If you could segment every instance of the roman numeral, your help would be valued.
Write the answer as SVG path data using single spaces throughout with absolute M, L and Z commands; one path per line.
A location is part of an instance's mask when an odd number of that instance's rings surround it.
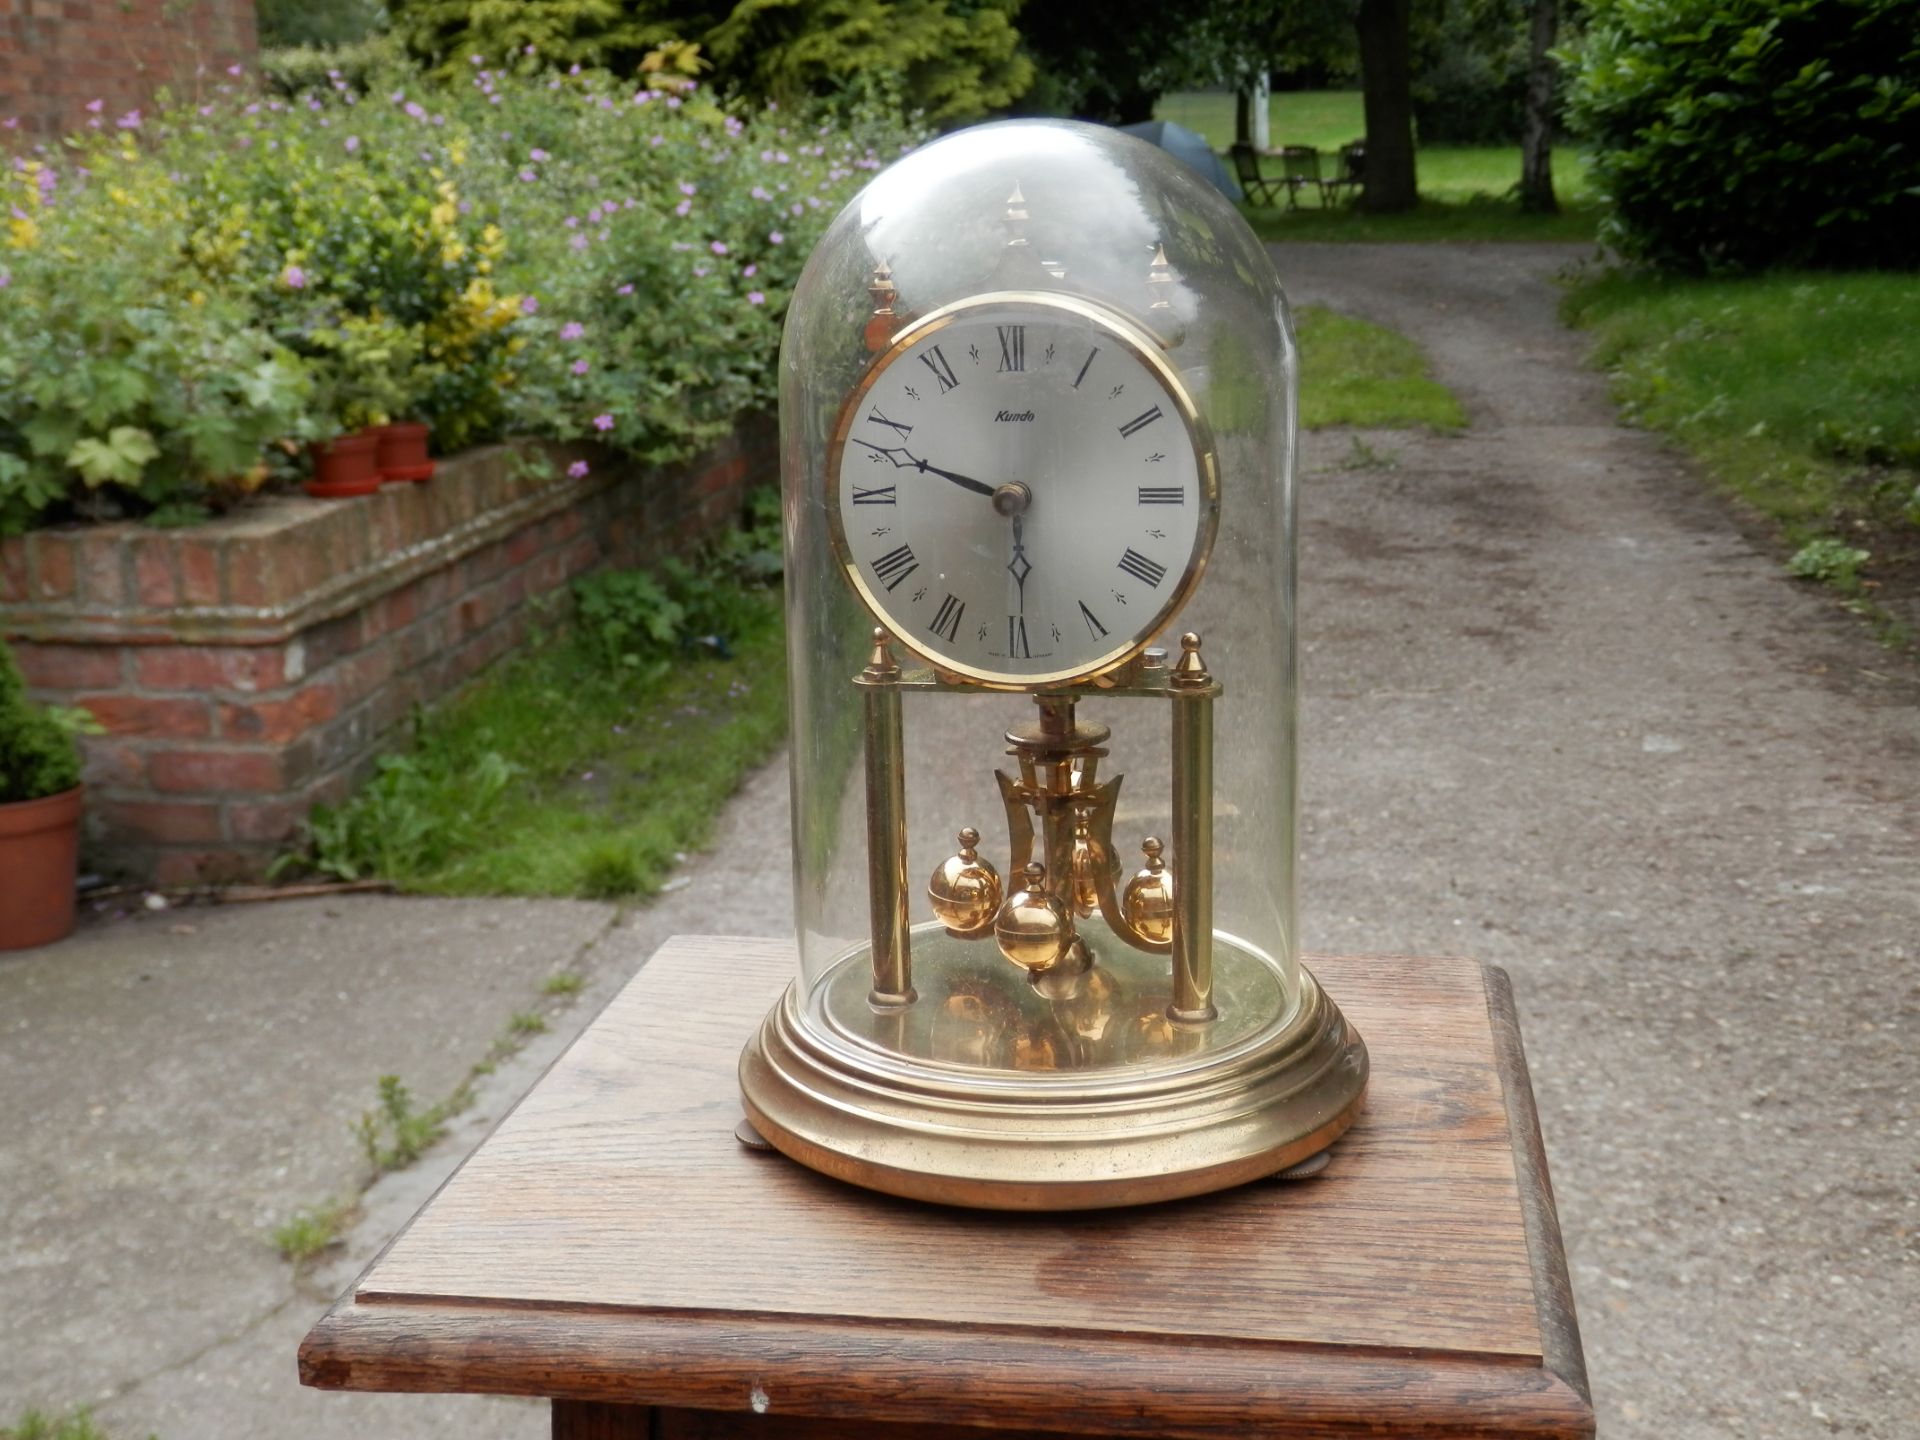
M 930 626 L 932 633 L 943 636 L 949 643 L 955 642 L 965 605 L 951 594 L 947 594 Z
M 1083 602 L 1078 602 L 1080 611 L 1089 629 L 1090 637 L 1096 639 L 1104 638 L 1109 634 L 1108 630 Z
M 864 488 L 854 483 L 852 504 L 893 505 L 897 503 L 896 487 L 892 485 L 872 488 Z
M 1166 574 L 1166 567 L 1130 548 L 1124 552 L 1118 566 L 1122 571 L 1154 587 L 1158 587 Z
M 892 429 L 904 440 L 910 437 L 912 426 L 893 421 L 884 415 L 876 406 L 871 409 L 867 421 Z
M 1143 505 L 1150 504 L 1162 504 L 1183 505 L 1185 496 L 1184 487 L 1144 487 L 1138 487 L 1138 503 Z
M 892 591 L 910 574 L 918 567 L 909 545 L 903 545 L 870 562 L 877 578 L 884 583 L 888 590 Z
M 1024 616 L 1008 615 L 1008 650 L 1011 658 L 1024 659 L 1032 658 Z
M 1025 348 L 1025 338 L 1024 325 L 996 327 L 1000 346 L 999 372 L 1024 372 Z
M 1090 352 L 1077 375 L 1072 387 L 1078 389 L 1099 351 L 1099 347 L 1095 346 Z
M 957 386 L 959 382 L 940 347 L 935 344 L 928 353 L 923 353 L 919 358 L 930 370 L 939 384 L 939 393 L 943 394 Z
M 1120 433 L 1126 437 L 1130 437 L 1160 418 L 1161 412 L 1157 404 L 1148 411 L 1119 427 Z

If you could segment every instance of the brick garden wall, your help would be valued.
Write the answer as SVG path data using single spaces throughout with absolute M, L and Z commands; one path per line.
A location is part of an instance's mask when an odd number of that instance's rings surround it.
M 106 127 L 131 110 L 150 106 L 154 93 L 164 85 L 186 95 L 226 80 L 225 67 L 238 62 L 251 69 L 258 50 L 254 0 L 7 0 L 0 0 L 0 119 L 18 117 L 17 130 L 0 136 L 0 141 L 25 138 L 51 140 L 80 128 L 90 118 L 84 107 L 95 98 L 102 101 L 101 121 Z
M 637 564 L 689 546 L 737 517 L 749 488 L 778 482 L 773 427 L 757 422 L 689 468 L 530 481 L 507 446 L 457 456 L 427 485 L 388 486 L 375 496 L 341 502 L 276 496 L 212 524 L 169 532 L 128 525 L 46 530 L 0 542 L 0 627 L 40 699 L 87 707 L 109 731 L 87 742 L 86 850 L 91 867 L 165 886 L 257 878 L 291 840 L 312 804 L 339 802 L 362 779 L 414 704 L 442 697 L 517 645 L 527 632 L 530 604 L 604 563 Z

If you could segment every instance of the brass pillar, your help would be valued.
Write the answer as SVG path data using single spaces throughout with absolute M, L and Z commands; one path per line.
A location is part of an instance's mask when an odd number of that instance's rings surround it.
M 908 906 L 902 710 L 898 666 L 892 655 L 887 631 L 875 627 L 873 653 L 866 668 L 854 682 L 864 690 L 868 868 L 873 984 L 869 999 L 875 1007 L 896 1008 L 911 1004 L 916 997 L 912 988 Z
M 1168 1015 L 1180 1023 L 1204 1023 L 1218 1016 L 1213 1001 L 1213 700 L 1221 692 L 1201 661 L 1199 637 L 1190 632 L 1182 637 L 1183 654 L 1170 679 L 1172 771 L 1172 865 L 1176 878 L 1171 932 L 1172 994 Z

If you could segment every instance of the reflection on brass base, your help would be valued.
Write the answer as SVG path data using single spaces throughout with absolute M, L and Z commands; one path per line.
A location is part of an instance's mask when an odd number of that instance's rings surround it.
M 910 1036 L 873 1034 L 869 1045 L 819 1014 L 803 1024 L 799 989 L 790 987 L 741 1056 L 743 1106 L 752 1125 L 777 1149 L 815 1170 L 854 1184 L 913 1199 L 990 1209 L 1046 1211 L 1125 1206 L 1200 1194 L 1275 1175 L 1324 1150 L 1351 1125 L 1361 1106 L 1369 1066 L 1365 1044 L 1306 970 L 1300 970 L 1301 1001 L 1284 1020 L 1210 1049 L 1203 1028 L 1172 1027 L 1158 1061 L 1124 1063 L 1107 1063 L 1107 1051 L 1085 1051 L 1083 1064 L 1034 1064 L 1017 1046 L 999 1051 L 1003 1063 L 982 1066 L 974 1055 L 913 1056 Z M 933 1008 L 976 999 L 958 988 L 944 1001 L 924 983 L 914 1011 L 928 1010 L 935 1037 L 944 1021 Z M 875 1029 L 908 1023 L 897 1013 L 872 1017 Z M 994 1010 L 990 1003 L 959 1007 L 971 1017 Z M 1130 989 L 1125 972 L 1108 982 L 1117 994 Z M 814 993 L 832 996 L 831 975 Z

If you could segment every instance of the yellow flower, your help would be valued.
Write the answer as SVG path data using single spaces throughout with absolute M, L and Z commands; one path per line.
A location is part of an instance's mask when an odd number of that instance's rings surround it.
M 39 237 L 38 227 L 31 218 L 23 215 L 9 218 L 8 228 L 9 240 L 12 247 L 18 249 L 27 249 L 35 245 Z

